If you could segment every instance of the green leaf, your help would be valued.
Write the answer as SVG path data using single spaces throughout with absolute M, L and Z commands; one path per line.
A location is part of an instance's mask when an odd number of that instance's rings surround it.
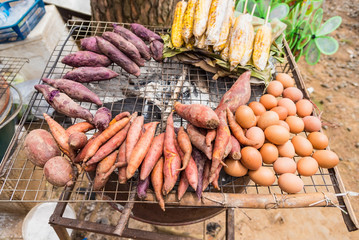
M 326 35 L 330 33 L 339 27 L 342 21 L 342 18 L 339 16 L 335 16 L 329 19 L 322 25 L 318 31 L 316 31 L 316 36 L 322 36 Z
M 311 23 L 311 28 L 313 33 L 315 33 L 320 26 L 322 21 L 323 13 L 323 9 L 321 8 L 317 10 L 314 15 Z
M 280 4 L 278 4 L 272 7 L 269 17 L 270 21 L 271 20 L 275 18 L 281 19 L 280 20 L 284 18 L 288 15 L 289 11 L 290 10 L 288 5 L 284 3 Z
M 308 45 L 305 50 L 304 55 L 305 53 L 305 58 L 306 62 L 310 65 L 314 65 L 319 62 L 320 58 L 320 52 L 315 43 L 313 39 L 312 41 L 309 42 Z
M 295 60 L 297 63 L 301 57 L 302 56 L 304 51 L 302 50 L 304 49 L 297 49 L 294 54 Z
M 260 18 L 262 17 L 261 14 L 260 10 L 259 5 L 262 5 L 262 1 L 258 1 L 258 3 L 255 2 L 257 1 L 252 0 L 248 0 L 247 7 L 247 12 L 251 13 L 255 3 L 256 4 L 257 4 L 254 14 L 254 16 L 260 17 Z M 244 3 L 243 6 L 244 8 Z
M 243 12 L 244 2 L 244 0 L 239 0 L 237 4 L 236 3 L 235 11 L 237 11 L 241 13 Z
M 323 36 L 325 37 L 318 37 L 314 39 L 317 46 L 321 53 L 328 55 L 334 54 L 337 50 L 338 50 L 339 46 L 338 42 L 332 37 L 328 36 Z
M 291 22 L 287 19 L 285 19 L 280 21 L 284 22 L 283 23 L 287 25 L 287 29 L 286 27 L 285 32 L 286 35 L 291 33 L 293 30 L 293 26 Z
M 305 35 L 302 37 L 301 38 L 298 43 L 297 46 L 298 49 L 303 49 L 308 43 L 311 39 L 311 35 Z
M 312 0 L 313 9 L 316 10 L 317 9 L 322 5 L 323 1 L 324 0 Z

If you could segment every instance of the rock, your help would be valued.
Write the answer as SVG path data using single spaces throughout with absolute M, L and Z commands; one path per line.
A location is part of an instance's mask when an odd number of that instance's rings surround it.
M 357 142 L 356 144 L 355 142 L 355 147 L 358 148 L 359 148 L 359 142 Z
M 354 82 L 350 82 L 351 85 L 355 87 L 358 87 L 359 85 L 358 83 Z
M 347 127 L 347 131 L 350 132 L 351 132 L 352 128 L 351 127 Z
M 339 161 L 343 161 L 343 158 L 341 157 L 339 157 Z
M 220 231 L 222 227 L 221 226 L 221 225 L 215 222 L 209 222 L 206 226 L 206 234 L 212 236 L 212 237 L 216 237 L 216 236 Z
M 324 125 L 321 127 L 325 130 L 329 129 L 328 128 L 328 126 Z
M 332 102 L 332 98 L 334 98 L 330 95 L 325 98 L 327 100 L 325 101 Z
M 329 85 L 325 83 L 321 83 L 321 87 L 326 88 L 330 88 L 330 86 Z

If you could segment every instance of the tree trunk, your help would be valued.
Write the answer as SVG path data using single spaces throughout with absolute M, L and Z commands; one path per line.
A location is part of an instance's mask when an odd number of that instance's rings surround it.
M 180 0 L 91 0 L 92 19 L 95 21 L 107 21 L 116 22 L 131 23 L 136 22 L 144 25 L 159 26 L 164 26 L 166 27 L 171 26 L 173 15 L 176 3 Z

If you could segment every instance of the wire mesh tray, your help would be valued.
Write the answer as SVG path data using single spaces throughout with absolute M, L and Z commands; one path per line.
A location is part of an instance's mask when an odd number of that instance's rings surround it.
M 172 110 L 173 102 L 177 100 L 188 104 L 197 103 L 208 105 L 213 108 L 218 104 L 221 97 L 234 83 L 234 79 L 226 78 L 212 79 L 213 74 L 204 71 L 198 68 L 167 59 L 162 63 L 158 63 L 152 60 L 147 62 L 141 69 L 141 75 L 137 78 L 128 74 L 115 64 L 109 67 L 120 74 L 117 78 L 107 81 L 84 84 L 89 88 L 96 92 L 106 107 L 110 109 L 113 115 L 126 111 L 132 112 L 137 111 L 145 117 L 145 122 L 159 121 L 159 131 L 163 132 L 167 117 Z M 23 145 L 25 137 L 31 130 L 40 128 L 48 130 L 48 126 L 41 116 L 44 112 L 50 115 L 65 128 L 83 120 L 69 118 L 54 111 L 47 103 L 41 94 L 35 92 L 30 102 L 29 107 L 16 132 L 6 153 L 0 168 L 0 189 L 1 201 L 22 202 L 42 202 L 47 201 L 80 202 L 90 202 L 94 200 L 113 203 L 124 203 L 129 201 L 129 195 L 136 183 L 136 179 L 130 179 L 127 185 L 119 185 L 115 172 L 104 189 L 96 192 L 92 188 L 92 177 L 87 173 L 81 173 L 78 177 L 75 185 L 65 190 L 66 194 L 62 194 L 63 188 L 54 187 L 46 181 L 41 168 L 34 166 L 26 157 L 23 151 Z M 68 21 L 67 27 L 71 34 L 66 33 L 55 48 L 47 64 L 43 77 L 58 78 L 73 68 L 62 64 L 59 60 L 66 55 L 78 51 L 79 40 L 89 36 L 100 35 L 105 31 L 112 31 L 112 25 L 108 22 L 98 22 Z M 241 193 L 250 195 L 255 194 L 260 198 L 265 195 L 285 195 L 278 186 L 277 181 L 270 187 L 260 186 L 250 181 L 248 177 L 234 178 L 222 173 L 219 179 L 220 192 L 210 186 L 205 192 L 222 194 Z M 304 187 L 301 193 L 306 194 L 326 192 L 335 193 L 346 192 L 336 169 L 324 169 L 320 168 L 316 174 L 310 177 L 304 177 L 300 176 L 304 183 Z M 276 66 L 276 72 L 286 72 L 294 78 L 298 87 L 303 91 L 305 97 L 309 98 L 297 66 L 286 42 L 284 42 L 287 62 Z M 251 101 L 259 99 L 263 92 L 265 86 L 257 85 L 252 87 Z M 349 203 L 345 195 L 344 197 L 338 197 L 339 206 L 346 210 Z M 88 109 L 94 114 L 98 107 L 93 104 L 81 102 L 80 105 Z M 187 123 L 175 115 L 175 127 Z M 176 198 L 168 198 L 166 204 L 178 205 Z M 155 203 L 155 198 L 149 198 L 148 201 L 134 200 L 143 203 Z M 151 29 L 162 34 L 167 29 L 157 28 Z M 198 203 L 192 203 L 197 207 L 207 207 Z M 92 136 L 95 131 L 89 131 L 87 135 Z M 293 160 L 297 161 L 301 157 L 295 156 Z M 269 168 L 273 165 L 264 165 Z

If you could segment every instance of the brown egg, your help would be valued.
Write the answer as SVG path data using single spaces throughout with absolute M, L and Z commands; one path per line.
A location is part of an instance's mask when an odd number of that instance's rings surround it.
M 304 184 L 301 178 L 292 173 L 285 173 L 281 175 L 280 175 L 278 179 L 278 184 L 282 191 L 289 193 L 297 193 L 301 191 L 303 189 L 304 185 Z
M 248 147 L 244 147 L 241 151 L 242 159 L 241 157 L 241 162 L 243 165 L 245 167 L 251 170 L 257 170 L 262 164 L 262 159 L 261 155 L 257 149 L 256 148 L 247 146 Z
M 282 106 L 286 108 L 288 111 L 288 116 L 295 116 L 296 114 L 296 106 L 295 104 L 291 99 L 287 98 L 283 98 L 278 101 L 278 106 Z
M 266 110 L 264 106 L 259 102 L 254 101 L 248 104 L 250 105 L 248 105 L 253 111 L 256 116 L 259 116 L 265 112 L 266 112 Z
M 263 146 L 265 139 L 264 133 L 262 129 L 258 127 L 252 127 L 248 129 L 245 135 L 248 139 L 252 140 L 258 144 L 252 146 L 257 149 L 258 149 Z
M 327 136 L 324 134 L 320 132 L 311 132 L 307 137 L 308 140 L 312 143 L 313 147 L 313 148 L 321 150 L 325 149 L 328 145 L 329 141 Z
M 285 73 L 277 73 L 276 77 L 276 81 L 277 80 L 282 83 L 283 87 L 286 88 L 290 87 L 294 87 L 295 83 L 295 80 L 287 74 Z
M 254 113 L 252 109 L 248 106 L 244 105 L 240 105 L 242 106 L 238 107 L 235 113 L 235 118 L 238 124 L 243 128 L 249 128 L 255 126 L 256 122 L 256 118 Z
M 257 126 L 264 130 L 265 129 L 269 126 L 278 124 L 279 121 L 279 117 L 277 113 L 273 111 L 268 111 L 264 113 L 259 117 L 257 124 Z
M 295 155 L 295 150 L 293 145 L 291 141 L 290 140 L 288 141 L 284 144 L 283 145 L 279 145 L 277 146 L 278 152 L 280 157 L 284 157 L 293 158 Z
M 339 158 L 336 153 L 333 152 L 329 150 L 317 150 L 312 156 L 318 163 L 320 167 L 325 168 L 332 168 L 336 166 L 339 162 Z
M 277 145 L 281 145 L 285 143 L 289 140 L 290 136 L 290 134 L 288 130 L 284 127 L 279 125 L 274 125 L 267 127 L 264 132 L 266 139 L 272 143 Z
M 271 81 L 268 85 L 267 89 L 267 93 L 268 93 L 276 97 L 282 96 L 281 95 L 282 93 L 284 88 L 281 82 L 277 81 Z
M 284 88 L 283 94 L 283 98 L 288 98 L 292 100 L 294 102 L 296 102 L 302 99 L 303 98 L 303 94 L 301 90 L 295 87 L 289 87 L 285 89 Z
M 277 147 L 273 144 L 269 143 L 265 143 L 262 147 L 261 146 L 260 153 L 262 157 L 263 162 L 267 164 L 272 164 L 276 159 L 277 161 L 278 155 L 278 151 Z
M 252 170 L 248 172 L 248 174 L 251 180 L 257 184 L 263 186 L 271 186 L 275 181 L 275 175 L 272 170 L 268 167 L 261 166 L 260 168 L 254 171 Z
M 256 116 L 256 126 L 258 123 L 258 119 L 259 121 L 260 116 Z
M 297 163 L 297 170 L 300 175 L 305 176 L 311 176 L 315 174 L 318 170 L 318 164 L 316 160 L 314 158 L 310 157 L 302 157 Z
M 285 127 L 289 132 L 290 130 L 289 125 L 284 121 L 282 120 L 280 120 L 277 125 L 278 125 Z
M 296 165 L 295 161 L 291 158 L 284 157 L 280 157 L 274 162 L 273 167 L 274 171 L 278 174 L 289 173 L 295 173 L 296 169 Z
M 304 117 L 311 115 L 311 114 L 313 111 L 313 105 L 309 100 L 305 99 L 301 99 L 296 103 L 297 115 L 303 118 Z
M 302 136 L 296 135 L 298 136 L 294 136 L 291 141 L 297 154 L 298 155 L 302 157 L 309 156 L 311 155 L 313 151 L 313 147 L 309 140 L 306 138 Z
M 302 119 L 296 116 L 288 116 L 285 120 L 289 127 L 291 133 L 299 133 L 303 131 L 304 129 L 304 123 Z
M 269 94 L 264 94 L 260 99 L 260 103 L 268 110 L 270 110 L 272 108 L 277 106 L 277 100 L 273 95 Z
M 235 177 L 240 177 L 246 175 L 248 171 L 248 169 L 243 166 L 240 161 L 231 159 L 227 159 L 224 161 L 228 167 L 223 167 L 225 172 L 229 175 Z
M 288 111 L 285 107 L 281 106 L 278 106 L 273 108 L 269 111 L 273 111 L 277 113 L 279 117 L 280 120 L 284 120 L 286 119 L 288 115 Z
M 305 127 L 305 131 L 309 132 L 313 132 L 320 131 L 321 127 L 321 122 L 318 117 L 312 116 L 307 116 L 303 118 L 304 125 Z

